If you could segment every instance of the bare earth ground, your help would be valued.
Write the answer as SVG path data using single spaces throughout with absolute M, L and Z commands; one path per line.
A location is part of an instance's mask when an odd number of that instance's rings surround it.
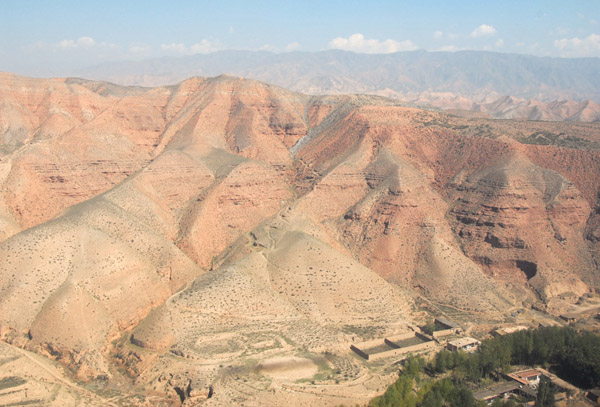
M 149 89 L 78 80 L 29 79 L 0 73 L 0 307 L 0 335 L 3 355 L 0 404 L 79 405 L 330 405 L 366 403 L 396 377 L 398 358 L 367 362 L 349 350 L 350 344 L 409 332 L 439 314 L 455 320 L 480 337 L 497 325 L 556 321 L 562 312 L 593 312 L 599 283 L 597 265 L 600 248 L 600 124 L 529 122 L 467 118 L 406 107 L 394 100 L 371 96 L 307 96 L 257 82 L 230 77 L 192 78 L 175 86 Z

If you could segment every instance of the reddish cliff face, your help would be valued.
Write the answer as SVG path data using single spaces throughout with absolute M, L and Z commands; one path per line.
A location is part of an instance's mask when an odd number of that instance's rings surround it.
M 412 109 L 378 106 L 363 107 L 339 120 L 334 136 L 317 138 L 297 155 L 318 172 L 325 173 L 304 200 L 315 201 L 311 207 L 303 206 L 331 228 L 361 261 L 391 280 L 419 286 L 418 270 L 434 236 L 439 237 L 476 264 L 479 271 L 502 282 L 518 282 L 521 287 L 529 287 L 536 298 L 546 300 L 564 294 L 581 295 L 597 285 L 593 246 L 597 222 L 594 210 L 600 171 L 597 164 L 598 150 L 524 144 L 517 141 L 524 132 L 536 132 L 529 122 L 520 127 L 514 123 L 486 121 L 470 121 Z M 586 126 L 572 130 L 583 146 L 589 143 L 588 137 L 599 129 Z M 335 197 L 325 203 L 327 195 Z
M 64 209 L 104 192 L 146 166 L 168 146 L 170 150 L 184 150 L 188 153 L 207 155 L 214 148 L 244 157 L 282 166 L 290 165 L 291 159 L 288 149 L 306 134 L 305 111 L 306 97 L 247 81 L 234 81 L 223 78 L 210 81 L 191 79 L 175 87 L 151 89 L 128 88 L 70 80 L 29 79 L 3 74 L 0 96 L 3 102 L 0 118 L 1 161 L 6 164 L 3 173 L 3 201 L 20 230 L 54 219 Z
M 581 193 L 572 183 L 556 172 L 536 166 L 526 159 L 517 155 L 505 158 L 463 179 L 457 179 L 453 185 L 456 202 L 449 213 L 453 228 L 460 238 L 463 249 L 468 256 L 476 260 L 490 273 L 506 280 L 519 281 L 529 284 L 544 300 L 566 292 L 583 295 L 589 288 L 582 280 L 592 283 L 587 272 L 594 267 L 591 255 L 585 240 L 585 226 L 590 213 L 590 206 Z
M 223 321 L 235 332 L 245 319 L 267 323 L 284 317 L 294 322 L 285 331 L 296 343 L 322 350 L 348 340 L 343 310 L 357 319 L 367 309 L 377 326 L 390 327 L 408 307 L 410 300 L 421 296 L 435 304 L 490 319 L 525 301 L 549 304 L 549 310 L 558 312 L 562 299 L 572 300 L 599 286 L 596 253 L 600 252 L 600 124 L 497 121 L 463 118 L 400 106 L 392 100 L 368 96 L 309 97 L 253 81 L 227 77 L 189 79 L 175 86 L 147 90 L 86 81 L 29 79 L 3 74 L 0 80 L 0 333 L 6 340 L 51 354 L 66 353 L 81 375 L 109 374 L 115 351 L 111 342 L 126 330 L 135 330 L 136 343 L 162 352 L 170 346 L 183 354 L 193 351 L 199 327 L 207 320 L 215 331 Z M 316 342 L 295 332 L 301 326 L 324 335 Z M 121 348 L 118 357 L 136 359 Z M 72 334 L 78 326 L 86 326 L 85 333 Z M 261 306 L 272 311 L 260 316 Z
M 3 175 L 2 199 L 18 229 L 25 229 L 52 219 L 68 207 L 91 198 L 107 190 L 147 164 L 150 158 L 154 143 L 166 124 L 160 109 L 168 101 L 168 93 L 157 91 L 148 91 L 139 96 L 140 92 L 117 86 L 115 92 L 101 88 L 90 89 L 81 83 L 59 80 L 26 79 L 3 73 L 1 79 L 0 97 L 4 107 L 0 116 L 3 123 L 0 129 L 1 149 L 4 153 L 0 160 L 8 166 Z M 106 95 L 98 94 L 104 90 Z

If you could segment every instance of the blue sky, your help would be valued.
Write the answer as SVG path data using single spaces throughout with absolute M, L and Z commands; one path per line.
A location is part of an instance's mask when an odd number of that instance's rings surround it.
M 213 52 L 226 49 L 265 50 L 276 52 L 301 51 L 318 51 L 336 48 L 358 52 L 383 53 L 420 49 L 431 51 L 484 50 L 561 57 L 600 57 L 600 0 L 544 1 L 533 0 L 509 1 L 312 1 L 184 1 L 124 0 L 84 1 L 0 0 L 0 70 L 38 76 L 67 75 L 81 68 L 108 61 Z

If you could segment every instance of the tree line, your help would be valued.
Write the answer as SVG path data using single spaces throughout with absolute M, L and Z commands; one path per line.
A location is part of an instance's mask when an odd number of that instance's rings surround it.
M 410 356 L 405 362 L 404 367 L 398 379 L 388 388 L 384 394 L 372 400 L 369 404 L 370 407 L 439 407 L 443 406 L 454 407 L 477 407 L 478 405 L 471 390 L 463 383 L 457 382 L 451 378 L 445 378 L 438 380 L 425 380 L 422 374 L 426 365 L 422 357 Z
M 587 389 L 600 386 L 600 337 L 590 332 L 579 332 L 569 327 L 540 327 L 542 328 L 520 331 L 483 341 L 479 349 L 473 353 L 439 351 L 428 364 L 420 357 L 410 357 L 405 361 L 403 370 L 395 383 L 391 385 L 383 395 L 372 400 L 369 405 L 373 407 L 440 407 L 479 406 L 470 389 L 480 385 L 482 381 L 499 380 L 503 373 L 509 373 L 512 365 L 541 365 L 553 371 L 561 378 L 579 387 Z M 554 402 L 552 386 L 545 380 L 538 389 L 545 394 L 536 401 L 537 406 L 552 406 Z M 497 401 L 495 407 L 510 406 L 513 401 Z M 444 376 L 437 380 L 425 377 L 424 371 L 435 377 Z

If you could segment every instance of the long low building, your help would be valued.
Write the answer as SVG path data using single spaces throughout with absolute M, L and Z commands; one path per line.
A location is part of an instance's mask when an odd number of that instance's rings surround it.
M 542 368 L 538 368 L 536 369 L 549 379 L 558 388 L 568 392 L 573 395 L 579 394 L 580 390 L 579 388 L 575 386 L 560 378 L 554 374 Z
M 494 336 L 504 336 L 516 332 L 529 329 L 527 326 L 523 326 L 521 325 L 519 326 L 515 326 L 498 328 L 493 330 L 491 333 Z
M 416 352 L 434 347 L 436 343 L 432 338 L 417 332 L 411 332 L 405 334 L 387 338 L 368 341 L 351 345 L 350 349 L 363 358 L 367 360 L 374 360 L 401 355 L 411 352 Z
M 434 320 L 434 324 L 436 329 L 431 333 L 433 337 L 438 337 L 445 336 L 458 333 L 461 331 L 461 327 L 457 324 L 445 318 L 441 317 L 436 317 Z
M 501 398 L 505 398 L 507 395 L 515 393 L 519 388 L 521 386 L 517 383 L 513 381 L 498 384 L 476 391 L 473 395 L 476 400 L 481 401 L 491 402 L 496 399 Z

